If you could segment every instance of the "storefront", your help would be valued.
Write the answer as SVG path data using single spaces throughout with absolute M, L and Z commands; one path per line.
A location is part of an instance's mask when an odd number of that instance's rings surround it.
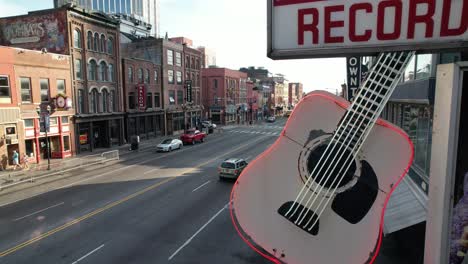
M 129 142 L 132 137 L 138 135 L 142 139 L 148 139 L 163 136 L 165 132 L 164 123 L 164 114 L 163 110 L 158 112 L 136 113 L 128 113 L 126 119 L 126 141 Z
M 109 117 L 102 117 L 86 118 L 80 117 L 76 119 L 75 129 L 77 137 L 76 140 L 77 148 L 77 152 L 80 153 L 87 151 L 91 152 L 95 149 L 102 148 L 110 148 L 114 146 L 118 146 L 123 144 L 123 136 L 124 120 L 122 115 L 113 115 Z

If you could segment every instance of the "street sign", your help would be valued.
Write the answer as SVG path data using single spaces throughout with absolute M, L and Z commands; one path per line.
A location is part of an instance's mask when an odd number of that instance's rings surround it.
M 357 56 L 353 56 L 351 57 L 347 57 L 346 59 L 347 66 L 346 64 L 347 70 L 347 89 L 346 98 L 349 102 L 353 99 L 354 95 L 361 84 L 365 79 L 366 75 L 367 77 L 368 70 L 367 66 L 362 64 L 362 58 Z
M 379 0 L 372 1 L 358 0 L 340 0 L 330 1 L 308 0 L 268 0 L 268 57 L 275 59 L 306 58 L 356 56 L 370 55 L 385 51 L 412 50 L 423 52 L 431 52 L 449 49 L 468 48 L 468 1 L 464 0 L 399 1 Z
M 186 101 L 188 102 L 192 102 L 192 80 L 185 80 L 186 97 L 187 98 Z
M 137 87 L 137 99 L 138 109 L 141 111 L 145 111 L 146 109 L 146 97 L 145 86 L 142 84 L 138 84 Z

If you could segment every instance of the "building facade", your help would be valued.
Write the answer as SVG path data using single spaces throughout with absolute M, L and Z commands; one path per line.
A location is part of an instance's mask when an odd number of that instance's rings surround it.
M 212 49 L 207 48 L 202 46 L 201 46 L 197 48 L 197 49 L 202 52 L 203 55 L 202 60 L 202 68 L 205 68 L 214 67 L 217 65 L 216 58 L 216 52 Z
M 202 78 L 201 72 L 202 64 L 202 52 L 196 49 L 192 48 L 188 45 L 184 45 L 184 65 L 185 77 L 184 82 L 189 81 L 192 87 L 191 96 L 191 101 L 187 105 L 186 116 L 188 127 L 200 127 L 202 123 L 200 123 L 203 118 L 203 112 L 204 108 L 201 100 L 202 96 L 201 82 Z M 186 96 L 188 95 L 186 89 Z
M 47 158 L 62 158 L 71 157 L 75 152 L 73 116 L 75 112 L 71 102 L 72 94 L 72 83 L 70 73 L 71 61 L 68 55 L 54 54 L 40 51 L 36 51 L 7 47 L 0 47 L 0 56 L 2 60 L 0 67 L 0 136 L 1 140 L 0 147 L 1 165 L 3 169 L 12 164 L 12 153 L 15 149 L 20 155 L 27 154 L 31 163 L 38 163 Z M 45 134 L 44 119 L 39 112 L 46 110 L 48 105 L 51 110 L 47 138 Z M 48 152 L 47 145 L 47 140 L 51 148 Z
M 125 123 L 125 140 L 130 143 L 133 136 L 138 136 L 142 139 L 148 139 L 164 135 L 165 131 L 164 112 L 162 105 L 161 69 L 161 67 L 149 61 L 138 59 L 122 58 L 123 85 L 124 89 L 124 105 L 126 114 Z
M 302 99 L 303 95 L 303 87 L 302 83 L 289 83 L 288 94 L 288 107 L 291 108 L 293 107 Z

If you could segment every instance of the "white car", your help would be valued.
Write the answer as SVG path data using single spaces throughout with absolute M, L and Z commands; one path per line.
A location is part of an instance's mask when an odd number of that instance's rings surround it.
M 157 151 L 160 152 L 169 152 L 175 149 L 179 149 L 181 148 L 183 144 L 181 140 L 177 139 L 166 139 L 157 145 Z
M 202 121 L 202 126 L 206 128 L 214 128 L 212 129 L 216 128 L 216 124 L 215 124 L 210 121 Z

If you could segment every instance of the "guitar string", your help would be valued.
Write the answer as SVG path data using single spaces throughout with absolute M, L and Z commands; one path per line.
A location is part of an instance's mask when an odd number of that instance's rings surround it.
M 323 154 L 310 174 L 307 180 L 301 189 L 295 200 L 290 207 L 285 216 L 286 218 L 291 212 L 293 207 L 296 205 L 296 209 L 294 211 L 291 216 L 293 216 L 297 212 L 300 203 L 301 205 L 305 197 L 306 198 L 309 191 L 307 185 L 308 187 L 310 183 L 313 179 L 312 175 L 313 176 L 317 168 L 320 166 L 320 168 L 318 172 L 322 171 L 323 167 L 327 162 L 321 163 L 321 162 L 326 155 L 325 160 L 328 160 L 330 156 L 333 152 L 338 142 L 338 139 L 342 137 L 346 130 L 344 129 L 340 131 L 341 128 L 348 126 L 352 118 L 350 118 L 345 126 L 342 122 L 339 127 L 335 130 L 342 134 L 334 134 L 332 137 Z M 321 185 L 323 178 L 316 185 L 311 195 L 317 192 L 317 188 Z M 351 112 L 347 111 L 343 120 L 347 120 Z M 305 210 L 305 207 L 301 210 L 300 217 Z M 298 199 L 302 196 L 301 200 L 297 203 Z M 332 150 L 328 151 L 332 145 L 333 145 Z M 304 193 L 305 189 L 307 191 Z M 358 93 L 358 97 L 360 93 Z M 352 104 L 350 108 L 353 106 Z M 322 164 L 322 166 L 319 165 Z
M 406 68 L 406 67 L 414 53 L 415 52 L 400 52 L 399 55 L 400 55 L 396 64 L 401 61 L 401 67 L 391 84 L 387 93 L 385 100 L 388 101 L 402 75 L 402 69 Z M 312 225 L 309 229 L 309 232 L 314 227 L 320 217 L 323 213 L 329 203 L 333 199 L 322 199 L 322 202 L 326 201 L 324 205 L 320 211 L 317 217 Z M 373 119 L 373 123 L 375 123 L 379 116 L 385 106 L 384 104 L 381 104 L 377 112 L 375 112 Z M 344 178 L 342 175 L 340 179 L 330 195 L 334 195 L 339 185 Z M 364 138 L 362 139 L 363 143 L 367 138 L 371 131 L 371 129 L 368 129 L 365 134 Z M 359 144 L 358 149 L 357 148 L 356 153 L 360 150 L 363 144 Z M 349 163 L 345 170 L 346 171 L 348 170 L 352 163 Z M 328 189 L 325 197 L 329 193 L 331 189 Z M 343 165 L 339 173 L 342 171 L 345 165 Z M 311 218 L 308 223 L 304 226 L 306 226 L 311 222 Z M 380 85 L 382 89 L 385 85 Z M 320 205 L 316 208 L 320 209 Z M 402 57 L 404 58 L 402 61 Z
M 350 106 L 350 112 L 352 112 L 352 118 L 348 120 L 347 124 L 343 126 L 342 125 L 338 128 L 340 129 L 344 127 L 339 137 L 337 144 L 342 140 L 342 142 L 347 142 L 349 143 L 345 146 L 341 143 L 337 153 L 342 153 L 338 160 L 340 160 L 344 154 L 343 147 L 345 147 L 344 150 L 348 149 L 351 142 L 357 133 L 357 130 L 353 130 L 350 126 L 352 119 L 357 115 L 368 116 L 365 114 L 363 114 L 357 111 L 353 111 L 353 107 L 355 106 L 359 107 L 358 99 L 361 99 L 361 103 L 364 96 L 364 92 L 368 93 L 371 90 L 364 89 L 360 89 L 358 95 L 355 100 L 354 104 Z M 331 159 L 333 159 L 326 170 L 325 169 L 324 176 L 321 180 L 316 187 L 320 185 L 320 190 L 315 194 L 310 195 L 301 212 L 299 217 L 297 218 L 296 223 L 300 225 L 307 214 L 304 214 L 306 208 L 310 209 L 320 195 L 321 192 L 324 188 L 324 184 L 332 177 L 331 172 L 333 172 L 334 168 L 330 171 L 330 168 L 336 160 L 337 154 Z M 390 56 L 390 54 L 383 54 L 378 60 L 382 60 L 384 57 L 386 61 Z M 348 127 L 350 131 L 354 131 L 354 135 L 348 132 L 343 140 L 342 138 L 345 133 Z M 381 70 L 385 66 L 382 62 L 381 64 L 375 64 L 380 66 L 376 72 Z M 367 119 L 363 118 L 360 123 L 358 127 L 362 126 L 362 123 Z M 363 105 L 361 109 L 366 110 Z M 347 139 L 351 136 L 350 140 Z M 328 174 L 329 170 L 331 174 Z M 312 201 L 310 200 L 315 197 Z M 325 162 L 329 161 L 327 159 Z M 382 76 L 379 77 L 382 78 Z

